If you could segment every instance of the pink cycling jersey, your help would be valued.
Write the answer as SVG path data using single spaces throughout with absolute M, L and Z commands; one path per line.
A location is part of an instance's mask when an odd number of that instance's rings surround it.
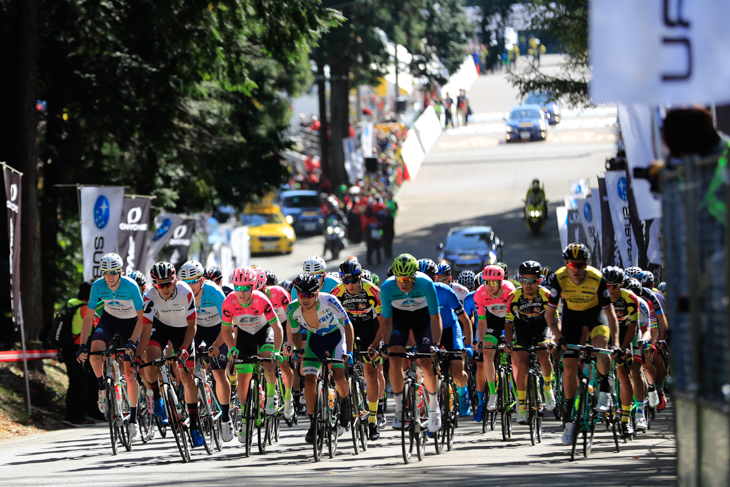
M 230 293 L 223 302 L 222 309 L 223 314 L 222 323 L 225 327 L 233 324 L 242 331 L 253 335 L 265 327 L 275 323 L 278 319 L 275 313 L 271 302 L 266 295 L 259 291 L 254 290 L 252 300 L 250 304 L 246 306 L 241 305 L 236 296 L 235 292 Z
M 287 318 L 287 307 L 291 301 L 290 295 L 283 287 L 277 286 L 266 286 L 267 293 L 276 314 L 282 324 L 286 322 Z
M 516 289 L 511 282 L 504 280 L 501 285 L 501 293 L 495 297 L 490 296 L 487 291 L 485 285 L 481 285 L 475 292 L 474 301 L 479 319 L 486 319 L 487 311 L 493 315 L 500 318 L 504 318 L 508 311 L 511 300 L 510 295 Z

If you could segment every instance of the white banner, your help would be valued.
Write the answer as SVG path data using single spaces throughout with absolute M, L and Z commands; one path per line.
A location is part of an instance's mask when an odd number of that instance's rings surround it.
M 663 265 L 663 255 L 662 251 L 663 237 L 662 219 L 659 218 L 652 221 L 649 230 L 649 239 L 647 252 L 647 256 L 649 263 L 660 265 Z
M 629 171 L 633 174 L 633 168 L 647 168 L 656 157 L 654 147 L 653 112 L 648 105 L 638 104 L 623 105 L 619 103 L 618 108 L 619 122 L 624 143 Z M 649 182 L 644 179 L 633 178 L 632 189 L 637 208 L 637 213 L 640 220 L 646 220 L 661 218 L 662 212 L 661 202 L 652 195 Z
M 407 137 L 402 146 L 401 150 L 401 154 L 410 176 L 411 180 L 415 180 L 425 156 L 425 154 L 414 130 L 409 130 Z
M 250 239 L 247 226 L 241 226 L 233 229 L 230 233 L 230 250 L 236 262 L 236 267 L 246 266 L 249 265 L 250 257 Z
M 231 247 L 223 244 L 220 248 L 220 268 L 223 276 L 222 285 L 230 285 L 230 279 L 235 269 Z
M 599 244 L 599 249 L 602 244 L 602 220 L 600 197 L 599 188 L 591 188 L 591 195 L 590 197 L 591 207 L 594 219 L 594 223 L 596 227 L 597 231 L 597 235 Z M 601 262 L 600 256 L 598 256 L 598 261 Z
M 575 197 L 583 197 L 589 194 L 590 189 L 589 184 L 589 179 L 582 179 L 575 181 L 570 181 L 570 185 L 569 194 Z
M 639 257 L 639 251 L 631 224 L 630 214 L 628 200 L 628 192 L 629 190 L 625 171 L 607 171 L 605 174 L 605 180 L 609 207 L 616 240 L 624 268 L 631 266 L 638 265 Z
M 99 265 L 102 255 L 115 252 L 124 198 L 124 187 L 92 187 L 80 186 L 81 222 L 81 231 L 84 267 L 83 274 L 86 281 L 102 277 Z
M 371 122 L 367 123 L 362 125 L 361 139 L 361 147 L 362 153 L 364 157 L 369 157 L 373 155 L 374 128 L 374 124 Z
M 593 79 L 590 90 L 593 101 L 660 104 L 730 102 L 730 67 L 727 50 L 730 45 L 730 31 L 727 22 L 730 17 L 730 3 L 726 0 L 591 0 L 589 11 L 589 35 Z
M 155 232 L 149 242 L 149 244 L 144 272 L 149 277 L 149 271 L 151 267 L 157 260 L 158 254 L 166 243 L 173 235 L 174 230 L 180 226 L 183 220 L 181 217 L 173 214 L 160 213 L 155 219 Z
M 364 177 L 364 167 L 358 163 L 358 159 L 355 147 L 355 139 L 351 137 L 343 138 L 344 163 L 351 184 L 355 184 Z
M 598 220 L 594 208 L 592 194 L 589 194 L 585 199 L 576 199 L 577 205 L 577 211 L 581 218 L 581 223 L 587 240 L 587 244 L 591 250 L 593 266 L 600 261 L 600 238 L 598 230 L 599 225 L 597 224 Z
M 425 152 L 428 153 L 436 142 L 442 131 L 441 123 L 435 112 L 434 108 L 430 104 L 424 111 L 414 124 L 420 141 Z
M 558 227 L 561 243 L 561 247 L 564 248 L 568 245 L 568 208 L 564 207 L 556 207 L 556 219 Z

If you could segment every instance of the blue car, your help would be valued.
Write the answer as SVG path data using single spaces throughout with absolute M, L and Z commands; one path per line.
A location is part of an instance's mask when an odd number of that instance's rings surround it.
M 445 242 L 438 245 L 436 250 L 441 250 L 437 261 L 447 263 L 451 266 L 453 275 L 457 276 L 463 270 L 481 271 L 485 266 L 494 264 L 502 260 L 502 249 L 504 244 L 495 234 L 490 226 L 463 226 L 450 228 Z
M 322 201 L 318 192 L 311 190 L 285 190 L 279 195 L 280 203 L 279 205 L 286 220 L 294 229 L 297 234 L 312 233 L 323 233 L 324 220 L 321 210 Z
M 540 92 L 530 92 L 527 96 L 524 103 L 529 104 L 539 105 L 545 114 L 549 125 L 554 125 L 560 123 L 561 116 L 560 103 L 547 94 Z
M 539 105 L 521 105 L 513 108 L 506 120 L 506 142 L 537 140 L 545 140 L 547 136 L 547 129 L 548 125 L 545 114 Z

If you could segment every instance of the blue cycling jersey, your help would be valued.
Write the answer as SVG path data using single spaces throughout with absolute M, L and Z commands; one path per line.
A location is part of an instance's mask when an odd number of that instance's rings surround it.
M 476 308 L 474 300 L 475 291 L 471 291 L 464 300 L 464 309 L 467 315 L 471 317 L 476 314 Z
M 449 285 L 439 282 L 435 284 L 437 293 L 442 323 L 442 328 L 445 329 L 452 327 L 457 321 L 457 314 L 461 314 L 463 311 L 463 307 L 455 291 Z
M 197 317 L 197 325 L 200 327 L 212 327 L 218 325 L 222 322 L 222 304 L 226 297 L 220 287 L 210 281 L 206 280 L 203 284 L 202 293 L 200 300 L 200 304 L 198 307 L 196 299 Z
M 394 318 L 394 315 L 399 315 L 406 319 L 416 314 L 435 315 L 439 313 L 439 301 L 434 283 L 429 277 L 417 271 L 415 278 L 414 287 L 409 293 L 402 292 L 398 287 L 395 277 L 391 277 L 384 282 L 381 291 L 382 315 L 384 319 Z
M 331 293 L 334 288 L 341 282 L 328 275 L 324 279 L 323 287 L 320 289 L 320 293 Z M 296 288 L 292 287 L 291 294 L 291 301 L 297 300 L 297 293 Z
M 129 277 L 120 275 L 120 283 L 116 291 L 112 291 L 108 286 L 104 278 L 100 278 L 93 283 L 88 304 L 89 309 L 95 310 L 100 300 L 104 302 L 104 312 L 117 318 L 124 319 L 137 318 L 137 311 L 143 310 L 143 302 L 139 287 L 135 281 Z

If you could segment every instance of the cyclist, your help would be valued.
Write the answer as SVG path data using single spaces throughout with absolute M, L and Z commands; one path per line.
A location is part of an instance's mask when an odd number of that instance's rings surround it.
M 319 291 L 325 293 L 329 293 L 340 283 L 338 277 L 339 274 L 331 274 L 326 272 L 326 263 L 320 256 L 314 256 L 307 259 L 304 263 L 302 272 L 315 275 L 319 281 Z M 297 300 L 297 293 L 296 286 L 292 286 L 291 295 L 292 300 Z
M 146 276 L 141 272 L 136 270 L 129 273 L 128 272 L 128 276 L 136 282 L 140 290 L 142 296 L 146 293 Z
M 477 310 L 478 321 L 477 328 L 477 340 L 481 342 L 485 348 L 497 346 L 504 331 L 505 321 L 510 301 L 510 295 L 515 289 L 511 282 L 505 280 L 505 271 L 498 265 L 489 265 L 484 268 L 482 275 L 483 284 L 476 290 L 474 299 Z M 482 421 L 484 409 L 484 395 L 485 383 L 489 389 L 489 399 L 487 405 L 488 410 L 493 411 L 497 409 L 496 376 L 494 361 L 496 350 L 484 348 L 481 359 L 477 361 L 477 383 L 478 405 L 474 418 L 477 423 Z
M 473 357 L 471 322 L 467 316 L 456 292 L 446 282 L 437 282 L 439 267 L 430 259 L 420 259 L 419 264 L 420 271 L 435 281 L 442 326 L 441 344 L 448 351 L 464 351 L 469 357 Z M 451 360 L 450 369 L 458 390 L 459 413 L 462 417 L 471 415 L 471 409 L 469 400 L 468 383 L 468 376 L 464 369 L 464 364 L 462 360 Z
M 512 292 L 510 296 L 509 307 L 505 320 L 505 343 L 512 353 L 512 361 L 515 371 L 515 379 L 519 402 L 518 419 L 518 424 L 527 424 L 527 410 L 526 406 L 527 388 L 527 378 L 529 362 L 529 354 L 525 351 L 519 349 L 530 346 L 544 346 L 551 343 L 552 335 L 545 319 L 545 313 L 548 306 L 549 291 L 540 285 L 542 281 L 541 272 L 541 265 L 535 261 L 524 261 L 519 268 L 519 274 L 522 287 Z M 537 355 L 544 381 L 543 388 L 546 409 L 551 412 L 555 407 L 555 398 L 552 390 L 553 370 L 548 350 L 538 350 Z M 515 343 L 513 347 L 513 336 Z
M 283 338 L 282 327 L 270 301 L 266 295 L 256 289 L 264 278 L 257 270 L 250 267 L 240 267 L 235 269 L 231 278 L 231 282 L 235 291 L 228 295 L 222 305 L 222 336 L 229 349 L 228 358 L 232 359 L 238 356 L 248 357 L 258 355 L 267 358 L 277 355 L 276 351 L 281 349 Z M 250 381 L 256 364 L 250 363 L 236 364 L 238 397 L 241 405 L 243 421 L 248 413 L 245 409 Z M 274 362 L 267 362 L 263 364 L 266 381 L 266 398 L 265 413 L 270 416 L 276 413 L 275 393 L 276 383 Z M 239 437 L 239 442 L 245 444 L 246 440 L 244 426 Z M 236 337 L 233 336 L 233 327 L 236 327 Z
M 220 268 L 216 266 L 212 266 L 205 269 L 204 278 L 209 281 L 211 281 L 221 288 L 225 296 L 231 293 L 233 289 L 229 286 L 222 286 L 222 272 Z
M 452 288 L 456 293 L 461 303 L 463 304 L 464 300 L 469 293 L 469 289 L 459 282 L 453 282 L 452 275 L 452 270 L 450 264 L 443 263 L 438 266 L 438 272 L 435 278 L 435 282 L 440 282 Z
M 283 288 L 277 285 L 277 278 L 273 271 L 263 271 L 265 275 L 265 279 L 261 291 L 268 297 L 281 324 L 284 335 L 284 341 L 282 345 L 282 349 L 287 347 L 292 342 L 289 337 L 287 308 L 291 300 L 290 294 Z M 284 403 L 284 418 L 291 419 L 294 414 L 294 406 L 292 386 L 294 377 L 294 372 L 287 359 L 281 363 L 281 368 L 285 391 L 282 391 Z M 297 380 L 300 378 L 297 373 Z
M 89 356 L 88 351 L 97 352 L 103 351 L 117 334 L 124 344 L 126 340 L 123 370 L 125 374 L 130 405 L 130 435 L 132 442 L 139 441 L 137 422 L 138 387 L 133 369 L 130 366 L 129 354 L 137 352 L 137 343 L 144 334 L 142 315 L 143 306 L 142 297 L 136 282 L 130 278 L 122 275 L 123 261 L 119 254 L 109 253 L 102 257 L 99 264 L 103 279 L 98 279 L 92 285 L 81 329 L 80 337 L 87 337 L 91 334 L 91 350 L 82 340 L 75 356 L 80 363 L 89 360 L 98 384 L 98 405 L 102 414 L 106 413 L 105 381 L 102 356 L 96 355 Z M 94 332 L 90 334 L 95 312 L 99 306 L 102 310 L 101 316 Z
M 558 345 L 564 350 L 563 359 L 564 368 L 563 387 L 565 398 L 565 408 L 564 421 L 568 421 L 562 439 L 564 444 L 571 444 L 574 425 L 571 421 L 574 408 L 574 401 L 578 385 L 578 372 L 579 356 L 578 352 L 567 348 L 567 344 L 583 344 L 584 331 L 590 334 L 591 344 L 596 347 L 604 348 L 610 344 L 612 349 L 618 350 L 618 324 L 616 314 L 611 302 L 606 283 L 599 270 L 589 266 L 590 250 L 582 243 L 571 243 L 563 250 L 563 257 L 566 265 L 558 270 L 553 279 L 546 319 Z M 604 412 L 610 410 L 611 400 L 608 376 L 611 366 L 611 358 L 601 353 L 597 358 L 599 390 L 598 410 Z M 557 305 L 562 298 L 563 304 L 561 328 L 557 326 Z
M 354 336 L 353 327 L 346 312 L 336 297 L 328 293 L 320 292 L 321 280 L 318 276 L 308 273 L 301 273 L 294 279 L 294 287 L 297 291 L 299 297 L 289 305 L 287 312 L 293 340 L 297 349 L 301 349 L 303 341 L 301 331 L 305 330 L 307 335 L 303 360 L 303 372 L 305 376 L 305 393 L 307 410 L 310 420 L 310 427 L 305 438 L 306 443 L 312 443 L 315 423 L 313 419 L 316 396 L 317 378 L 322 364 L 312 359 L 323 358 L 327 355 L 334 359 L 343 360 L 343 363 L 333 363 L 332 368 L 337 391 L 342 399 L 341 411 L 349 411 L 349 387 L 345 374 L 345 362 L 352 359 L 350 352 L 353 346 Z M 338 429 L 338 434 L 344 431 L 343 414 Z M 287 354 L 292 353 L 287 348 Z
M 197 313 L 193 291 L 188 284 L 178 280 L 174 266 L 169 262 L 158 262 L 152 266 L 150 272 L 153 286 L 144 296 L 144 323 L 145 331 L 151 330 L 148 344 L 144 344 L 144 338 L 140 342 L 140 348 L 146 350 L 145 360 L 150 361 L 156 360 L 162 355 L 162 351 L 170 342 L 178 357 L 185 361 L 189 372 L 182 371 L 183 365 L 179 364 L 179 376 L 184 387 L 186 404 L 190 419 L 190 432 L 194 446 L 203 446 L 204 438 L 198 428 L 198 404 L 197 391 L 194 379 L 194 338 L 196 333 Z M 164 417 L 164 403 L 160 395 L 157 368 L 148 367 L 143 371 L 152 391 L 155 402 L 154 413 L 157 417 Z
M 189 285 L 195 298 L 195 302 L 197 318 L 197 328 L 195 336 L 195 343 L 201 345 L 205 343 L 208 347 L 208 354 L 211 358 L 210 365 L 216 384 L 216 395 L 221 408 L 221 435 L 224 441 L 229 443 L 233 438 L 233 424 L 229 414 L 231 391 L 231 385 L 226 373 L 228 348 L 225 344 L 221 334 L 222 306 L 225 296 L 219 286 L 204 277 L 205 269 L 198 261 L 188 261 L 183 264 L 178 273 L 179 278 L 185 283 Z
M 520 283 L 517 280 L 509 278 L 509 269 L 506 263 L 500 262 L 496 262 L 498 263 L 494 264 L 502 268 L 504 272 L 505 280 L 509 281 L 514 287 L 515 288 L 520 287 Z
M 332 292 L 333 296 L 337 297 L 348 315 L 354 329 L 356 348 L 368 352 L 368 356 L 363 357 L 363 361 L 367 364 L 375 363 L 376 367 L 364 366 L 364 371 L 370 414 L 368 418 L 370 440 L 377 440 L 380 436 L 377 416 L 379 399 L 383 396 L 385 389 L 385 378 L 383 372 L 382 358 L 378 356 L 377 350 L 382 340 L 382 308 L 379 288 L 364 279 L 364 272 L 359 261 L 347 260 L 340 265 L 340 276 L 342 283 L 335 287 Z
M 384 337 L 383 354 L 387 356 L 388 352 L 403 353 L 412 330 L 417 349 L 421 353 L 436 353 L 441 339 L 442 327 L 436 288 L 432 280 L 418 271 L 418 262 L 411 254 L 401 254 L 394 261 L 391 268 L 394 275 L 386 280 L 381 288 L 381 295 L 384 323 Z M 431 358 L 418 359 L 427 393 L 429 416 L 429 432 L 434 433 L 441 428 L 441 418 L 438 399 L 437 378 L 433 371 Z M 395 430 L 402 428 L 404 378 L 402 373 L 404 357 L 390 357 L 389 377 L 395 404 L 395 414 L 392 426 Z

